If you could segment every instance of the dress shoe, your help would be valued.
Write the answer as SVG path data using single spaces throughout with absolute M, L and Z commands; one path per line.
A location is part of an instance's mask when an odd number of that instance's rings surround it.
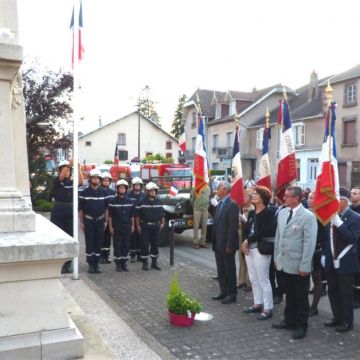
M 200 244 L 199 247 L 202 248 L 208 249 L 209 248 L 208 244 L 204 243 L 205 244 Z
M 340 333 L 349 331 L 353 329 L 353 325 L 351 324 L 342 324 L 335 328 L 336 333 L 337 332 L 341 332 Z
M 305 337 L 306 335 L 306 329 L 302 328 L 298 328 L 300 329 L 296 329 L 292 334 L 293 339 L 301 339 Z
M 310 309 L 309 312 L 308 316 L 313 316 L 318 315 L 318 309 Z
M 214 280 L 218 280 L 220 278 L 217 276 L 211 278 Z
M 286 323 L 285 320 L 282 320 L 282 321 L 275 323 L 272 324 L 272 328 L 277 329 L 294 330 L 295 328 L 295 326 L 292 326 Z
M 262 309 L 262 307 L 261 306 L 255 307 L 256 306 L 252 306 L 248 307 L 244 307 L 243 310 L 244 313 L 261 313 Z
M 220 302 L 223 304 L 230 304 L 236 302 L 236 296 L 231 295 L 227 295 L 225 299 Z
M 272 317 L 272 312 L 263 312 L 256 318 L 259 320 L 266 320 Z
M 329 321 L 324 323 L 324 326 L 329 327 L 336 327 L 342 324 L 341 323 L 341 322 L 334 319 L 333 319 Z
M 222 300 L 226 298 L 228 296 L 225 294 L 220 294 L 216 296 L 213 296 L 212 299 L 214 300 Z
M 244 287 L 246 285 L 244 284 L 237 284 L 237 288 L 240 289 Z
M 276 304 L 278 304 L 282 302 L 282 297 L 275 296 L 273 299 L 273 303 Z
M 243 291 L 248 292 L 252 291 L 252 287 L 247 285 L 245 285 L 243 289 Z
M 192 247 L 195 249 L 199 249 L 200 245 L 199 247 L 199 244 L 192 244 Z

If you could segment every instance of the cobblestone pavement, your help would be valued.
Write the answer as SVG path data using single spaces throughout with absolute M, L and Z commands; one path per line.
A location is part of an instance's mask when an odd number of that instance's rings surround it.
M 175 248 L 176 263 L 174 267 L 169 266 L 168 248 L 162 248 L 159 260 L 163 271 L 152 270 L 148 272 L 142 271 L 140 263 L 129 264 L 130 271 L 126 273 L 116 273 L 114 264 L 100 266 L 103 273 L 94 275 L 88 274 L 83 249 L 83 240 L 81 240 L 80 275 L 90 281 L 118 305 L 126 313 L 132 316 L 135 323 L 143 328 L 175 357 L 181 359 L 360 359 L 360 326 L 355 327 L 354 331 L 344 334 L 337 334 L 334 330 L 323 327 L 323 323 L 331 317 L 320 309 L 320 315 L 310 318 L 307 338 L 300 340 L 293 340 L 290 332 L 283 330 L 275 330 L 271 328 L 271 320 L 259 321 L 256 316 L 242 313 L 242 307 L 251 304 L 251 293 L 239 292 L 236 304 L 224 305 L 211 299 L 211 296 L 218 294 L 218 283 L 212 279 L 214 272 L 200 264 L 177 255 Z M 211 313 L 214 317 L 211 321 L 203 322 L 195 321 L 194 326 L 187 328 L 172 327 L 168 322 L 166 307 L 166 296 L 174 271 L 179 271 L 182 288 L 201 301 L 205 312 Z M 272 321 L 277 321 L 282 317 L 283 305 L 277 305 Z M 198 251 L 212 251 L 210 250 L 193 250 Z

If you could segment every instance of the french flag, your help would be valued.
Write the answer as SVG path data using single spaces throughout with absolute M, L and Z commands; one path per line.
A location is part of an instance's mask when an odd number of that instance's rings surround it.
M 179 144 L 181 152 L 184 153 L 186 150 L 186 144 L 185 131 L 184 131 L 179 138 Z
M 282 127 L 280 138 L 279 160 L 278 165 L 278 169 L 276 181 L 276 188 L 275 193 L 280 199 L 284 198 L 285 191 L 287 187 L 295 183 L 296 183 L 298 174 L 297 173 L 297 167 L 295 155 L 295 151 L 291 121 L 290 116 L 289 106 L 287 100 L 283 98 L 280 102 L 278 117 L 278 122 Z
M 335 103 L 331 103 L 329 107 L 326 115 L 325 130 L 325 134 L 318 166 L 319 172 L 317 176 L 313 205 L 315 215 L 320 222 L 325 225 L 330 222 L 332 218 L 339 210 L 339 181 L 337 157 L 336 150 L 335 127 L 336 114 L 335 113 Z
M 257 185 L 267 187 L 270 191 L 271 193 L 271 174 L 270 170 L 269 153 L 268 155 L 269 149 L 269 141 L 271 137 L 271 128 L 267 125 L 264 130 L 263 136 L 262 147 L 263 145 L 262 151 L 262 155 L 259 161 L 259 178 L 257 182 Z
M 78 27 L 78 42 L 77 61 L 80 62 L 83 60 L 85 51 L 82 39 L 83 20 L 82 5 L 82 0 L 80 0 L 79 10 Z M 73 6 L 71 20 L 70 25 L 70 29 L 72 32 L 72 68 L 74 68 L 75 60 L 75 33 L 76 35 L 75 26 L 75 6 Z
M 243 179 L 241 159 L 239 142 L 240 130 L 238 125 L 235 131 L 234 143 L 232 163 L 232 176 L 233 174 L 232 185 L 230 194 L 230 198 L 237 203 L 239 207 L 243 205 L 244 201 L 244 192 Z
M 198 197 L 206 186 L 208 182 L 208 168 L 207 163 L 206 150 L 204 140 L 204 118 L 199 111 L 198 116 L 198 132 L 196 140 L 196 144 L 194 162 L 195 189 L 195 195 Z
M 170 189 L 169 191 L 169 195 L 175 197 L 176 197 L 176 194 L 177 196 L 179 190 L 178 189 L 175 184 L 172 184 Z

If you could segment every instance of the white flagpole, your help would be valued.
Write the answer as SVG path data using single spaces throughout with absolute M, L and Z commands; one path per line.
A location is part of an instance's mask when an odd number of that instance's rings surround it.
M 74 35 L 74 53 L 73 76 L 73 236 L 74 240 L 79 243 L 78 231 L 79 222 L 78 224 L 78 185 L 79 181 L 78 170 L 78 131 L 79 109 L 79 92 L 80 88 L 78 78 L 78 73 L 77 69 L 78 61 L 78 53 L 79 39 L 78 35 L 79 23 L 79 7 L 74 4 Z M 79 258 L 75 257 L 73 260 L 73 280 L 79 280 Z

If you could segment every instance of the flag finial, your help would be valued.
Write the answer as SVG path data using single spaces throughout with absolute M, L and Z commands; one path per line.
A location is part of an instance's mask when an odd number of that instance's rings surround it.
M 197 91 L 196 93 L 196 106 L 199 113 L 201 113 L 201 106 L 200 99 Z
M 328 79 L 328 84 L 325 90 L 326 96 L 327 96 L 328 106 L 330 106 L 331 105 L 333 90 L 330 84 L 330 82 Z
M 270 116 L 268 109 L 268 106 L 267 109 L 265 116 L 265 127 L 268 128 L 269 128 Z
M 287 100 L 286 88 L 284 85 L 283 87 L 283 97 L 286 102 Z
M 234 114 L 234 117 L 235 129 L 238 125 L 238 117 L 239 119 L 237 112 Z

